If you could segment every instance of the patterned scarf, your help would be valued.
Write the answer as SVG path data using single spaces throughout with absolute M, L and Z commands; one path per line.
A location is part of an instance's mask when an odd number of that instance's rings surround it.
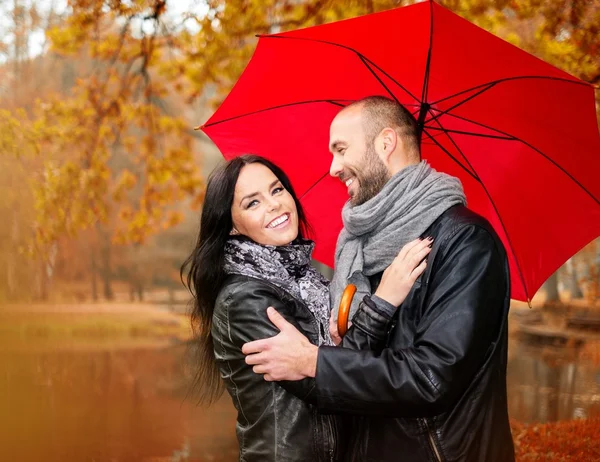
M 319 345 L 333 345 L 329 332 L 329 282 L 311 266 L 311 257 L 314 246 L 313 241 L 303 240 L 297 240 L 286 246 L 276 246 L 262 245 L 242 236 L 236 236 L 229 239 L 225 246 L 225 262 L 224 269 L 227 274 L 238 274 L 268 281 L 287 292 L 295 298 L 304 302 L 315 317 L 319 326 Z M 321 332 L 325 332 L 324 338 Z

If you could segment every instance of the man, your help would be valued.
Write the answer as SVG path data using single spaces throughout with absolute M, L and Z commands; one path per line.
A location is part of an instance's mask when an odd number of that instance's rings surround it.
M 314 395 L 320 411 L 364 416 L 354 438 L 343 443 L 350 445 L 350 461 L 514 461 L 514 451 L 508 420 L 506 389 L 507 342 L 507 320 L 510 295 L 508 264 L 504 248 L 489 222 L 465 208 L 461 184 L 453 178 L 435 171 L 421 161 L 417 125 L 410 113 L 394 101 L 381 97 L 369 97 L 344 108 L 333 121 L 330 130 L 331 174 L 347 184 L 350 200 L 343 210 L 344 227 L 339 239 L 336 254 L 336 271 L 331 286 L 332 307 L 335 312 L 347 281 L 356 284 L 362 295 L 354 299 L 360 306 L 340 347 L 315 347 L 271 308 L 268 315 L 281 331 L 278 336 L 245 344 L 246 361 L 268 380 L 297 380 L 315 377 Z M 398 308 L 384 301 L 391 298 L 376 292 L 381 275 L 403 245 L 419 236 L 434 238 L 426 269 Z

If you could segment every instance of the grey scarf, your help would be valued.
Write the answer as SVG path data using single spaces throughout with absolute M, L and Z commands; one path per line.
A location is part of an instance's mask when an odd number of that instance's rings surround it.
M 368 277 L 380 273 L 388 267 L 404 245 L 422 235 L 433 222 L 450 207 L 459 204 L 467 204 L 461 183 L 457 178 L 437 172 L 424 161 L 421 163 L 407 167 L 394 175 L 377 195 L 363 204 L 353 207 L 348 203 L 343 207 L 342 216 L 344 225 L 337 242 L 335 261 L 335 272 L 330 288 L 331 306 L 336 320 L 341 296 L 347 284 L 352 283 L 358 287 L 350 311 L 350 317 L 356 312 L 358 305 L 364 296 L 372 292 Z
M 319 326 L 319 345 L 333 345 L 329 332 L 329 297 L 328 288 L 329 282 L 311 266 L 311 257 L 314 246 L 313 241 L 303 240 L 298 240 L 288 246 L 274 246 L 262 245 L 244 237 L 229 238 L 225 246 L 225 260 L 224 269 L 227 274 L 239 274 L 267 281 L 286 291 L 295 298 L 304 302 L 315 317 Z

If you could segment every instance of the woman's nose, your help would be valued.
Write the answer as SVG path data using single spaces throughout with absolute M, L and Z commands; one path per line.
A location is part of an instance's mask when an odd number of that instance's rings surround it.
M 275 198 L 271 197 L 268 202 L 268 207 L 270 211 L 273 211 L 278 209 L 281 205 L 279 201 Z

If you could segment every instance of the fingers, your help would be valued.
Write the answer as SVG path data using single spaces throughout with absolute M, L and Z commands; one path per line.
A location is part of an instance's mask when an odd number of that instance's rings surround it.
M 267 373 L 267 368 L 259 366 L 256 366 L 252 368 L 254 373 L 263 375 L 264 380 L 269 382 L 276 381 L 274 377 L 271 374 Z
M 411 279 L 414 284 L 414 282 L 419 276 L 425 271 L 427 264 L 426 260 L 423 260 L 412 272 L 410 276 Z
M 264 366 L 260 365 L 257 365 L 252 368 L 252 369 L 254 373 L 259 374 L 264 374 L 268 371 L 267 370 Z
M 425 247 L 420 250 L 416 253 L 411 256 L 409 262 L 408 260 L 409 267 L 409 271 L 413 271 L 424 259 L 431 251 L 432 249 L 429 247 Z
M 420 241 L 417 245 L 411 247 L 404 258 L 409 261 L 415 257 L 415 255 L 421 254 L 425 250 L 427 255 L 431 249 L 432 244 L 434 240 L 430 237 Z
M 337 322 L 331 316 L 329 323 L 329 330 L 332 335 L 338 335 L 338 331 Z
M 268 339 L 261 339 L 246 343 L 242 347 L 242 352 L 246 355 L 254 354 L 263 351 L 268 348 Z
M 256 365 L 263 364 L 266 360 L 265 355 L 264 355 L 260 353 L 256 353 L 258 354 L 254 354 L 246 356 L 245 359 L 246 364 L 251 365 Z
M 432 244 L 433 238 L 429 237 L 425 239 L 419 238 L 410 242 L 403 247 L 396 258 L 399 260 L 403 260 L 410 257 L 414 253 L 419 251 L 424 248 L 426 248 Z
M 418 238 L 404 245 L 397 256 L 397 258 L 404 259 L 404 258 L 408 252 L 416 246 L 423 242 L 420 238 Z
M 247 343 L 242 346 L 242 353 L 248 355 L 261 352 L 268 349 L 270 343 L 269 338 L 252 341 Z M 271 321 L 280 331 L 289 326 L 294 327 L 283 318 L 283 316 L 276 311 L 273 307 L 267 307 L 267 316 Z
M 289 326 L 294 327 L 286 321 L 284 317 L 280 314 L 272 307 L 267 307 L 267 315 L 270 320 L 280 331 L 283 330 Z

